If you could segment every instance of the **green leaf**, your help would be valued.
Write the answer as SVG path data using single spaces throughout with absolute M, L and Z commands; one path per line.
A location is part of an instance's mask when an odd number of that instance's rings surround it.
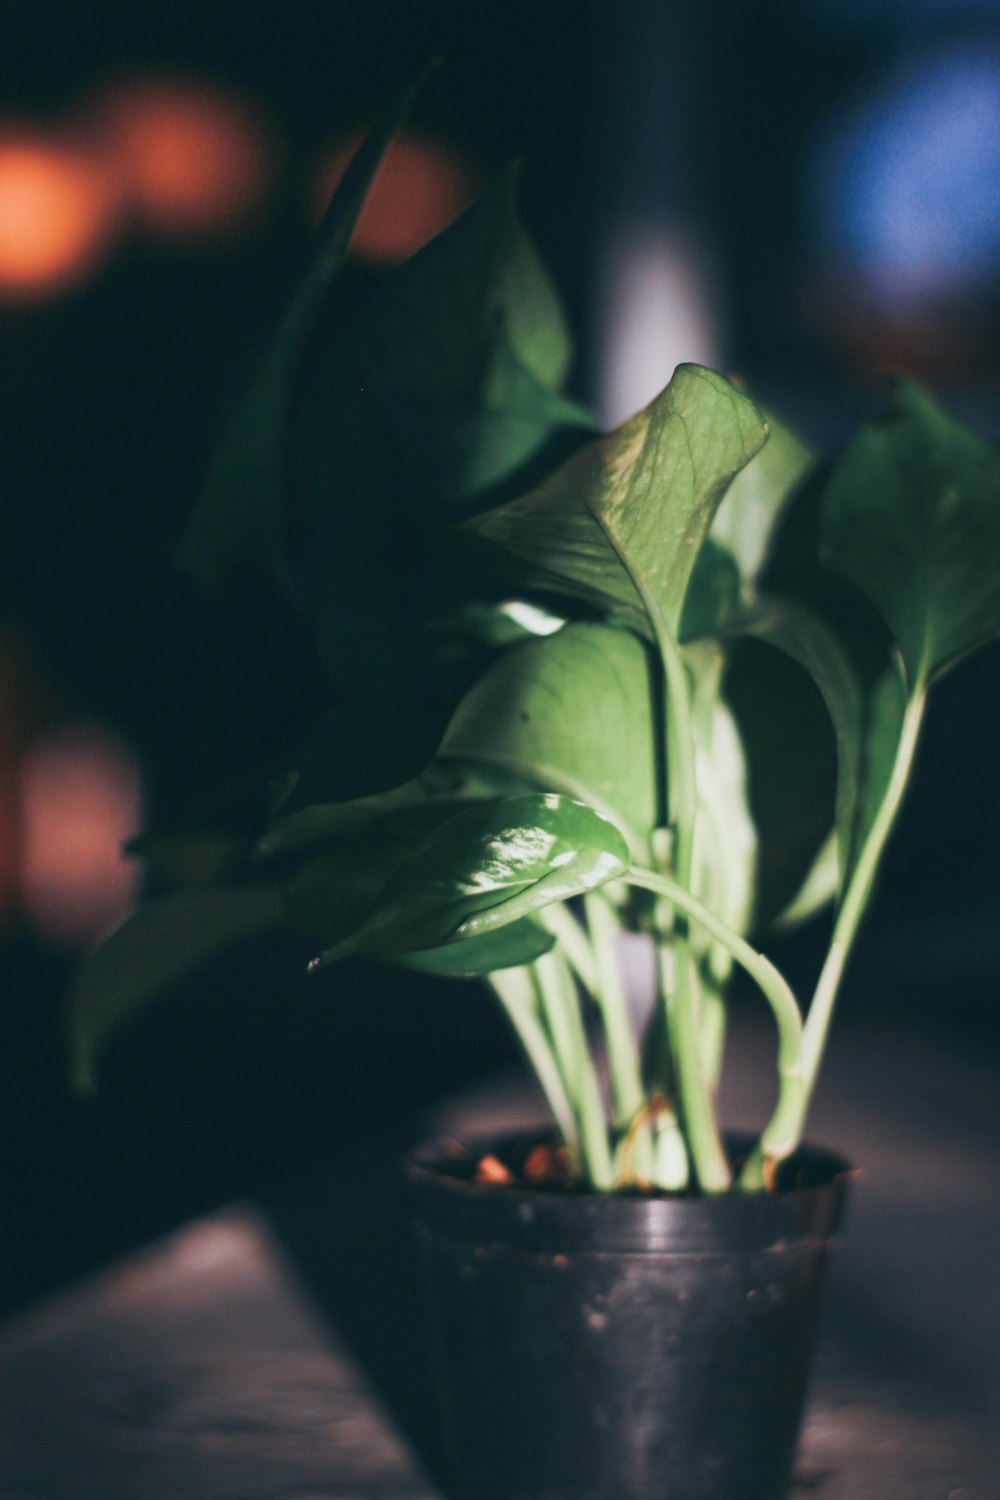
M 752 597 L 761 574 L 769 558 L 772 546 L 784 514 L 799 487 L 813 470 L 814 460 L 808 448 L 786 427 L 770 413 L 765 413 L 768 431 L 768 441 L 732 481 L 713 520 L 709 537 L 726 551 L 738 568 L 743 597 Z
M 527 917 L 551 903 L 573 897 L 619 876 L 629 865 L 628 848 L 615 826 L 595 810 L 564 797 L 552 794 L 523 796 L 472 806 L 431 835 L 386 883 L 370 916 L 354 936 L 322 956 L 322 962 L 329 962 L 347 952 L 392 953 L 431 948 L 475 937 Z
M 387 953 L 381 956 L 392 963 L 423 972 L 452 977 L 469 977 L 493 973 L 503 969 L 530 964 L 553 948 L 557 939 L 529 916 L 478 936 L 435 948 L 401 954 Z
M 816 854 L 799 887 L 783 909 L 775 917 L 771 925 L 774 932 L 779 933 L 791 930 L 803 923 L 832 901 L 839 889 L 841 865 L 840 845 L 835 832 L 832 830 Z
M 496 768 L 450 758 L 432 761 L 418 777 L 374 796 L 346 801 L 281 805 L 258 844 L 256 853 L 263 858 L 280 858 L 353 835 L 368 836 L 383 820 L 418 814 L 422 808 L 432 817 L 434 808 L 444 808 L 450 813 L 462 810 L 467 802 L 491 800 L 520 793 L 525 789 L 519 779 Z
M 374 371 L 380 393 L 405 395 L 408 383 L 416 379 L 419 398 L 447 401 L 475 387 L 490 408 L 505 404 L 512 369 L 532 375 L 539 386 L 556 391 L 567 375 L 573 350 L 561 301 L 520 221 L 517 205 L 517 166 L 502 173 L 484 195 L 454 224 L 388 277 L 356 329 L 356 355 Z
M 757 851 L 757 834 L 749 808 L 745 751 L 733 716 L 721 695 L 724 654 L 716 642 L 704 641 L 685 648 L 684 661 L 693 680 L 692 719 L 699 818 L 698 827 L 697 885 L 695 892 L 730 928 L 742 934 L 748 931 L 753 913 Z
M 549 636 L 507 650 L 463 699 L 444 735 L 439 753 L 516 777 L 531 787 L 563 794 L 596 808 L 623 831 L 636 858 L 648 858 L 649 838 L 660 817 L 657 769 L 659 674 L 646 646 L 628 631 L 598 624 L 574 623 Z
M 244 870 L 250 850 L 248 839 L 233 834 L 213 830 L 205 832 L 150 832 L 137 836 L 125 846 L 124 853 L 141 861 L 145 877 L 161 888 L 181 888 L 203 886 L 217 886 Z
M 467 246 L 444 241 L 436 254 L 448 249 L 455 266 L 441 287 L 408 286 L 404 280 L 390 280 L 354 339 L 354 366 L 364 373 L 366 385 L 389 418 L 391 429 L 399 441 L 409 482 L 416 492 L 431 499 L 441 515 L 457 516 L 528 464 L 557 434 L 578 440 L 595 432 L 592 416 L 548 384 L 545 375 L 530 367 L 516 349 L 509 326 L 515 303 L 492 310 L 503 286 L 475 288 L 476 302 L 442 306 L 444 287 L 449 287 L 452 304 L 461 281 L 457 273 L 458 260 L 468 254 Z M 552 345 L 561 354 L 567 340 L 554 299 L 549 318 Z M 527 251 L 528 241 L 519 231 L 510 249 L 516 262 L 519 249 Z M 494 259 L 492 269 L 498 279 L 512 269 Z M 412 264 L 415 273 L 426 263 L 418 256 Z M 560 376 L 561 356 L 552 374 Z
M 323 947 L 345 940 L 367 920 L 387 882 L 436 829 L 453 820 L 469 804 L 448 799 L 395 803 L 375 798 L 352 803 L 307 809 L 272 832 L 264 847 L 275 854 L 275 833 L 279 835 L 278 848 L 285 856 L 295 848 L 298 858 L 280 881 L 291 926 L 300 936 Z
M 756 408 L 721 377 L 694 365 L 681 365 L 663 394 L 614 432 L 581 448 L 535 491 L 474 517 L 467 527 L 528 563 L 533 573 L 548 578 L 550 584 L 612 612 L 634 628 L 654 635 L 663 627 L 676 637 L 692 572 L 716 510 L 730 482 L 764 444 L 766 428 Z
M 182 549 L 185 562 L 207 583 L 216 585 L 238 564 L 270 569 L 284 546 L 283 508 L 286 497 L 289 425 L 296 384 L 310 340 L 345 261 L 349 243 L 369 189 L 385 151 L 427 77 L 426 71 L 374 128 L 352 160 L 332 200 L 320 230 L 311 263 L 233 409 L 218 444 L 202 499 L 189 527 Z
M 834 813 L 842 871 L 853 840 L 859 794 L 860 762 L 863 738 L 863 700 L 860 686 L 848 656 L 830 627 L 800 604 L 791 600 L 769 600 L 760 604 L 742 623 L 743 631 L 783 652 L 807 672 L 821 693 L 833 728 L 837 757 L 837 777 Z M 820 870 L 830 874 L 830 865 L 823 863 L 810 886 L 810 897 L 821 905 L 834 896 L 837 886 L 825 890 L 818 878 Z M 814 749 L 812 755 L 805 752 L 809 740 L 801 739 L 798 748 L 813 765 L 822 758 Z M 786 772 L 776 766 L 775 771 L 787 789 Z M 797 905 L 797 915 L 806 916 L 803 896 Z
M 829 565 L 850 580 L 882 614 L 898 640 L 911 690 L 932 680 L 954 661 L 1000 633 L 1000 454 L 945 414 L 924 392 L 901 380 L 887 414 L 856 435 L 832 471 L 825 490 L 821 515 L 824 554 Z
M 450 524 L 507 485 L 533 484 L 537 465 L 551 465 L 593 428 L 590 420 L 553 388 L 568 360 L 568 338 L 559 302 L 518 219 L 509 175 L 438 239 L 390 275 L 368 303 L 327 336 L 317 336 L 315 352 L 297 387 L 282 577 L 318 646 L 325 669 L 343 698 L 373 704 L 368 721 L 376 724 L 386 698 L 400 699 L 408 726 L 430 725 L 436 741 L 469 680 L 436 623 L 490 584 L 468 559 L 472 539 L 456 537 Z M 398 719 L 382 736 L 389 748 L 403 748 L 414 735 L 398 736 Z M 373 790 L 360 784 L 339 795 Z
M 708 536 L 701 545 L 687 588 L 680 624 L 680 638 L 687 643 L 717 634 L 736 611 L 740 593 L 740 578 L 735 562 L 724 549 Z
M 746 762 L 749 805 L 757 836 L 754 929 L 763 930 L 793 901 L 835 823 L 838 776 L 836 741 L 828 709 L 813 679 L 792 656 L 766 639 L 758 640 L 745 623 L 743 633 L 731 635 L 726 644 L 725 698 L 735 717 Z M 834 892 L 813 890 L 820 905 Z
M 110 1040 L 140 1012 L 201 963 L 248 939 L 281 925 L 286 915 L 280 892 L 270 884 L 197 889 L 173 895 L 140 909 L 82 964 L 68 996 L 67 1033 L 75 1084 L 83 1092 L 94 1090 L 97 1064 Z

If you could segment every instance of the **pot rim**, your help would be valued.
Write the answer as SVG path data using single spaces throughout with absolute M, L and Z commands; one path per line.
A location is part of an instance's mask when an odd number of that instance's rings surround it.
M 486 1153 L 521 1150 L 552 1139 L 552 1131 L 524 1130 L 439 1138 L 417 1148 L 405 1159 L 404 1170 L 419 1222 L 428 1230 L 453 1240 L 506 1245 L 525 1250 L 686 1255 L 779 1252 L 806 1241 L 827 1241 L 841 1225 L 846 1186 L 853 1169 L 838 1153 L 804 1143 L 782 1167 L 778 1192 L 694 1197 L 642 1196 L 477 1183 L 454 1173 L 460 1163 L 470 1167 Z M 736 1156 L 753 1145 L 756 1137 L 729 1132 L 725 1142 Z

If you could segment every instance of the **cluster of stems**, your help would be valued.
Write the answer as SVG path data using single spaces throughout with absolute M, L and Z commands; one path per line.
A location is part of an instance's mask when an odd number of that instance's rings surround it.
M 540 915 L 556 940 L 552 950 L 530 966 L 495 972 L 489 979 L 515 1030 L 581 1180 L 600 1192 L 633 1188 L 706 1193 L 770 1191 L 780 1165 L 800 1143 L 846 961 L 860 924 L 910 773 L 925 704 L 923 685 L 909 699 L 895 762 L 882 801 L 853 865 L 836 910 L 829 947 L 808 1008 L 804 1011 L 779 969 L 692 892 L 699 815 L 690 714 L 690 685 L 680 652 L 665 629 L 658 639 L 667 683 L 665 782 L 669 789 L 669 831 L 656 846 L 662 857 L 628 870 L 621 881 L 653 896 L 657 997 L 652 1020 L 639 1037 L 620 968 L 620 906 L 606 888 L 592 891 L 574 908 L 550 905 Z M 734 963 L 745 971 L 768 1004 L 776 1027 L 777 1101 L 753 1151 L 735 1170 L 725 1147 L 717 1105 L 726 1023 L 723 986 Z M 590 1039 L 596 1032 L 606 1063 L 605 1084 Z

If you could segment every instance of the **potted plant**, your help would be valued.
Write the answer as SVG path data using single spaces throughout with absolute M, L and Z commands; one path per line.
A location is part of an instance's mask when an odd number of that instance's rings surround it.
M 913 384 L 896 383 L 887 412 L 823 462 L 746 392 L 709 370 L 684 365 L 647 409 L 606 435 L 561 391 L 570 348 L 558 300 L 518 220 L 508 173 L 453 227 L 385 279 L 362 306 L 340 306 L 336 291 L 354 222 L 406 101 L 365 142 L 333 200 L 311 264 L 233 407 L 184 547 L 188 563 L 210 583 L 244 567 L 269 572 L 293 599 L 332 678 L 331 705 L 252 840 L 191 837 L 183 851 L 186 883 L 143 908 L 87 962 L 71 996 L 70 1031 L 78 1080 L 86 1088 L 109 1038 L 185 969 L 266 927 L 285 925 L 311 944 L 317 971 L 348 954 L 487 984 L 509 1017 L 552 1116 L 550 1138 L 433 1147 L 409 1164 L 429 1281 L 441 1300 L 436 1339 L 459 1496 L 782 1496 L 791 1470 L 824 1248 L 838 1222 L 845 1164 L 801 1143 L 836 998 L 910 775 L 930 686 L 956 661 L 1000 632 L 1000 461 Z M 730 987 L 738 970 L 749 976 L 776 1023 L 777 1103 L 756 1140 L 728 1139 L 715 1109 Z M 801 922 L 830 906 L 829 952 L 806 1004 L 759 947 L 768 930 Z M 648 1017 L 636 1018 L 617 963 L 621 933 L 644 933 L 656 953 L 657 991 Z M 177 859 L 177 840 L 146 835 L 134 849 L 160 871 Z

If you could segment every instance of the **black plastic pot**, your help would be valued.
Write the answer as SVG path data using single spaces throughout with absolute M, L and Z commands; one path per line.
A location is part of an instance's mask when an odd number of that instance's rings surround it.
M 772 1195 L 677 1199 L 611 1196 L 473 1184 L 473 1164 L 488 1150 L 510 1163 L 528 1148 L 524 1137 L 460 1146 L 439 1142 L 416 1153 L 408 1163 L 454 1495 L 459 1500 L 782 1500 L 789 1484 L 806 1390 L 825 1253 L 840 1220 L 848 1167 L 828 1152 L 804 1148 L 784 1168 L 779 1191 Z

